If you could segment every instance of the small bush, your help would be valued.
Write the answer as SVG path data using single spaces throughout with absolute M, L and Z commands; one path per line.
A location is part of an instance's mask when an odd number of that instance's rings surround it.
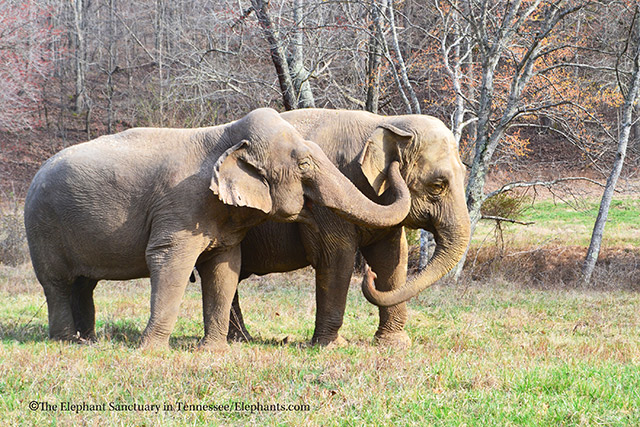
M 508 191 L 506 192 L 500 193 L 488 199 L 482 204 L 481 211 L 482 215 L 487 216 L 505 218 L 516 220 L 520 219 L 523 215 L 525 211 L 530 204 L 530 198 L 524 195 Z
M 12 193 L 8 194 L 2 194 L 0 201 L 0 264 L 15 266 L 22 264 L 28 261 L 29 257 L 23 218 L 23 210 L 16 196 Z

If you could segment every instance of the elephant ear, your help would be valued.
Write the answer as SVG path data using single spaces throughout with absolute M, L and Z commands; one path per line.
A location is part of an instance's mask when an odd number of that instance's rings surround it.
M 210 188 L 213 193 L 217 195 L 222 202 L 228 205 L 242 207 L 248 207 L 258 209 L 266 213 L 270 213 L 272 209 L 272 200 L 270 195 L 269 186 L 258 170 L 251 162 L 248 151 L 249 143 L 246 139 L 225 151 L 214 164 Z
M 412 138 L 413 134 L 389 124 L 382 124 L 375 129 L 366 142 L 364 147 L 359 156 L 359 161 L 363 173 L 368 180 L 371 186 L 379 196 L 388 188 L 387 176 L 386 171 L 389 164 L 395 160 L 400 160 L 400 148 L 404 147 Z

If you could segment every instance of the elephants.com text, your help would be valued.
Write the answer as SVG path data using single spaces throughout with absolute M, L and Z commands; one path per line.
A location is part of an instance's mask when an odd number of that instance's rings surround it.
M 291 404 L 271 403 L 267 404 L 239 402 L 233 402 L 222 404 L 206 404 L 201 403 L 195 404 L 182 402 L 168 403 L 129 403 L 113 402 L 103 403 L 69 402 L 52 403 L 43 401 L 32 401 L 27 405 L 31 411 L 55 412 L 75 412 L 76 414 L 82 412 L 104 412 L 108 411 L 119 412 L 150 412 L 157 413 L 161 411 L 168 412 L 247 412 L 251 413 L 258 412 L 295 412 L 310 411 L 311 407 L 307 404 Z

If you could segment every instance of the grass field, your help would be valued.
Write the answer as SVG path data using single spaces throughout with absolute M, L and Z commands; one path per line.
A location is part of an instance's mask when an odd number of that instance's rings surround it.
M 476 276 L 468 274 L 459 285 L 437 285 L 409 303 L 410 317 L 407 330 L 414 344 L 407 350 L 381 349 L 370 344 L 378 322 L 377 309 L 365 301 L 354 278 L 342 332 L 349 344 L 335 348 L 308 347 L 314 324 L 313 270 L 306 269 L 288 274 L 251 278 L 241 284 L 240 292 L 248 328 L 258 340 L 250 344 L 234 343 L 225 355 L 194 351 L 202 330 L 200 291 L 195 284 L 188 287 L 169 351 L 143 352 L 136 347 L 148 317 L 149 281 L 101 282 L 96 290 L 98 344 L 86 346 L 48 342 L 45 298 L 29 264 L 13 267 L 0 265 L 0 421 L 4 425 L 355 425 L 640 425 L 640 294 L 631 286 L 610 284 L 584 289 L 553 282 L 553 269 L 545 278 L 544 286 L 533 286 L 511 270 L 477 269 Z M 552 239 L 554 247 L 580 245 L 580 232 L 565 232 L 568 227 L 590 228 L 584 212 L 565 212 L 563 204 L 536 205 L 536 225 L 505 227 L 504 260 L 515 259 L 508 251 L 525 252 Z M 634 199 L 623 199 L 614 210 L 607 232 L 614 231 L 605 246 L 633 252 L 629 259 L 638 260 L 637 239 L 640 206 Z M 475 245 L 491 248 L 490 238 L 477 241 Z M 492 236 L 488 223 L 477 233 Z M 528 247 L 522 233 L 529 233 L 535 227 Z M 637 265 L 626 265 L 636 279 Z M 557 231 L 544 232 L 557 220 Z M 616 234 L 616 220 L 622 229 Z
M 520 218 L 524 222 L 534 222 L 530 225 L 522 225 L 503 223 L 504 235 L 511 247 L 516 246 L 531 246 L 543 244 L 576 245 L 588 247 L 594 223 L 598 214 L 599 200 L 592 199 L 576 201 L 569 204 L 559 200 L 546 199 L 524 205 Z M 603 246 L 629 247 L 640 248 L 640 199 L 635 195 L 617 198 L 613 200 L 609 211 L 605 235 L 603 241 Z M 493 236 L 495 221 L 481 221 L 472 241 L 478 246 L 488 235 Z

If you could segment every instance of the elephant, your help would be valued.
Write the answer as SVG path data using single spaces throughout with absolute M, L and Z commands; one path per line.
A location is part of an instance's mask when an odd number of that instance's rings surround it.
M 464 189 L 465 167 L 460 159 L 456 143 L 450 130 L 437 118 L 424 115 L 383 116 L 361 111 L 318 109 L 305 109 L 281 113 L 282 118 L 289 122 L 306 138 L 314 140 L 341 171 L 366 195 L 374 201 L 381 202 L 380 194 L 389 186 L 387 166 L 394 160 L 399 158 L 401 173 L 411 192 L 411 210 L 401 224 L 379 229 L 348 223 L 327 209 L 317 209 L 312 213 L 319 228 L 313 229 L 303 224 L 280 224 L 266 222 L 248 232 L 241 245 L 242 259 L 240 280 L 250 276 L 289 271 L 311 265 L 316 269 L 316 317 L 312 343 L 324 345 L 345 341 L 338 334 L 343 322 L 347 295 L 357 250 L 361 252 L 369 266 L 377 273 L 376 290 L 372 285 L 375 274 L 369 271 L 363 279 L 363 292 L 369 301 L 379 306 L 379 325 L 373 340 L 380 345 L 406 347 L 412 342 L 404 329 L 407 319 L 406 301 L 431 285 L 455 266 L 466 250 L 470 235 L 470 224 Z M 434 234 L 437 245 L 433 256 L 424 270 L 411 281 L 407 283 L 407 268 L 408 250 L 404 227 L 425 229 Z M 231 312 L 228 338 L 243 340 L 252 338 L 245 326 L 236 292 Z
M 273 109 L 256 109 L 239 120 L 223 125 L 192 129 L 135 128 L 66 148 L 45 162 L 32 181 L 26 196 L 24 218 L 29 248 L 35 273 L 44 290 L 48 309 L 49 335 L 52 339 L 76 341 L 96 340 L 93 290 L 99 280 L 126 280 L 150 276 L 151 288 L 150 317 L 140 341 L 143 348 L 167 347 L 191 271 L 195 265 L 203 283 L 203 313 L 205 333 L 199 344 L 200 348 L 218 350 L 226 349 L 230 307 L 237 285 L 241 262 L 240 243 L 249 228 L 267 220 L 307 222 L 312 229 L 312 211 L 326 207 L 351 222 L 377 227 L 388 227 L 401 222 L 410 209 L 410 194 L 400 174 L 397 161 L 389 168 L 393 187 L 386 205 L 376 204 L 361 193 L 331 162 L 316 144 L 304 138 Z

